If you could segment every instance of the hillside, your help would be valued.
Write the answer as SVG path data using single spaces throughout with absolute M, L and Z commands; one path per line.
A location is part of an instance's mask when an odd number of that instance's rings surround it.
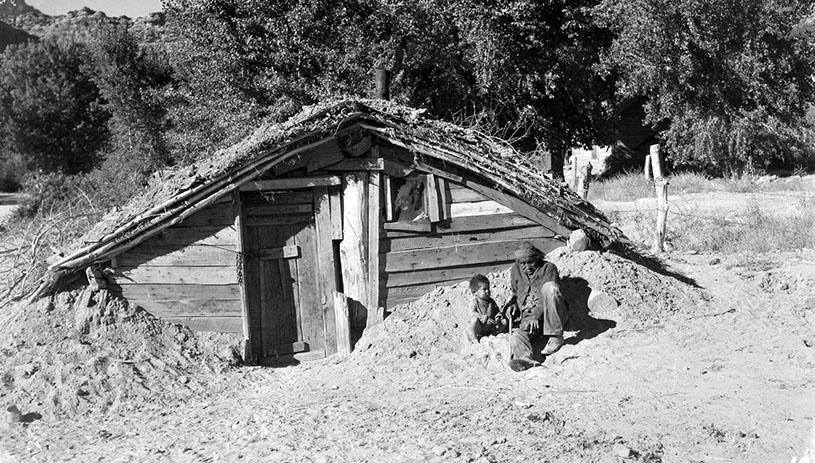
M 24 31 L 15 28 L 1 21 L 0 22 L 0 53 L 9 45 L 23 43 L 30 40 L 35 40 L 36 36 L 30 34 Z
M 50 16 L 26 4 L 24 0 L 0 0 L 0 21 L 4 22 L 25 33 L 39 37 L 51 34 L 65 34 L 74 31 L 91 29 L 103 25 L 109 25 L 125 27 L 142 42 L 146 43 L 161 42 L 165 40 L 165 15 L 161 12 L 155 12 L 141 18 L 130 18 L 126 16 L 111 17 L 106 15 L 103 11 L 97 11 L 87 7 L 78 10 L 70 11 L 64 15 Z

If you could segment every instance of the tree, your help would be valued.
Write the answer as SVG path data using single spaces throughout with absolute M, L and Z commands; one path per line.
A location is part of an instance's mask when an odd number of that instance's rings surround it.
M 813 74 L 815 63 L 815 51 L 812 31 L 804 28 L 802 21 L 814 12 L 809 0 L 727 0 L 712 2 L 705 0 L 605 0 L 596 10 L 601 22 L 616 33 L 605 62 L 621 76 L 617 86 L 622 96 L 647 96 L 647 121 L 661 131 L 662 142 L 674 162 L 681 165 L 702 166 L 716 172 L 766 166 L 775 160 L 782 160 L 811 149 L 802 143 L 802 131 L 807 104 L 813 101 Z
M 595 1 L 471 0 L 443 1 L 363 0 L 275 2 L 224 0 L 168 0 L 164 6 L 183 41 L 175 60 L 185 85 L 180 93 L 187 105 L 185 122 L 191 130 L 227 141 L 229 134 L 241 134 L 260 117 L 285 118 L 304 105 L 335 96 L 371 96 L 373 89 L 373 69 L 380 65 L 393 70 L 391 97 L 398 102 L 427 109 L 431 115 L 456 122 L 477 121 L 478 128 L 495 135 L 512 138 L 520 149 L 553 149 L 559 155 L 574 143 L 588 143 L 601 134 L 600 121 L 608 110 L 614 80 L 596 75 L 593 70 L 611 35 L 593 25 L 590 7 Z
M 597 26 L 592 15 L 592 8 L 597 2 L 589 0 L 577 1 L 550 0 L 546 1 L 507 0 L 503 1 L 469 1 L 460 6 L 458 20 L 467 46 L 466 57 L 475 72 L 476 85 L 480 92 L 480 106 L 484 108 L 499 108 L 496 114 L 497 121 L 521 136 L 518 144 L 520 148 L 548 150 L 552 155 L 553 171 L 558 174 L 562 171 L 563 156 L 573 146 L 595 143 L 609 137 L 606 124 L 610 114 L 615 82 L 612 75 L 598 72 L 597 67 L 612 38 L 608 30 Z
M 103 102 L 98 88 L 82 65 L 87 61 L 87 47 L 67 37 L 63 38 L 49 37 L 38 42 L 7 47 L 0 63 L 0 129 L 7 151 L 21 155 L 30 169 L 69 174 L 88 171 L 99 163 L 99 151 L 107 140 L 107 121 L 110 116 L 102 107 Z
M 164 92 L 174 84 L 173 70 L 162 47 L 150 45 L 140 45 L 126 28 L 113 25 L 100 25 L 89 38 L 90 59 L 85 69 L 99 89 L 104 109 L 110 116 L 107 123 L 109 138 L 104 154 L 102 169 L 109 170 L 121 189 L 123 183 L 132 187 L 141 186 L 154 171 L 172 164 L 173 160 L 166 140 L 168 103 Z

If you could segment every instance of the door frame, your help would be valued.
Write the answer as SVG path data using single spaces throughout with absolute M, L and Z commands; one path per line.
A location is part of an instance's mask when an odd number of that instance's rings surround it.
M 233 212 L 237 236 L 238 268 L 241 298 L 244 344 L 244 362 L 248 364 L 262 364 L 271 365 L 295 363 L 327 357 L 337 352 L 337 339 L 334 300 L 334 293 L 337 289 L 336 275 L 338 271 L 332 236 L 331 210 L 328 187 L 341 184 L 340 176 L 308 177 L 297 179 L 286 178 L 281 181 L 270 180 L 259 182 L 251 182 L 233 190 Z M 311 189 L 313 193 L 313 210 L 315 227 L 318 299 L 322 304 L 323 320 L 324 349 L 319 352 L 307 352 L 282 355 L 276 359 L 272 357 L 263 358 L 251 348 L 254 342 L 248 304 L 249 296 L 249 289 L 243 274 L 247 265 L 247 233 L 245 219 L 245 208 L 240 196 L 241 192 L 249 192 L 283 190 Z

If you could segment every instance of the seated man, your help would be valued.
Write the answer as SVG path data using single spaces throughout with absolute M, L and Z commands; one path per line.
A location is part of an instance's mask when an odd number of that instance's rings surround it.
M 522 371 L 540 364 L 533 356 L 533 343 L 542 337 L 548 341 L 540 354 L 544 356 L 551 355 L 563 345 L 563 327 L 568 315 L 568 309 L 560 289 L 560 278 L 557 268 L 553 263 L 546 261 L 543 253 L 529 242 L 522 242 L 515 252 L 516 261 L 511 270 L 511 288 L 513 295 L 507 304 L 514 313 L 520 312 L 520 324 L 511 334 L 510 341 L 511 356 L 510 367 L 515 371 Z

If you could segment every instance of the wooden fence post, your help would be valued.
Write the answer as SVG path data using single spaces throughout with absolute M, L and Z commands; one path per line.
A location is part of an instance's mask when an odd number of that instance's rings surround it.
M 578 162 L 577 155 L 573 153 L 572 156 L 572 172 L 573 176 L 572 183 L 571 182 L 573 191 L 577 192 L 579 187 L 578 180 Z
M 646 179 L 650 180 L 651 178 L 651 156 L 650 154 L 645 156 L 644 174 Z M 654 145 L 657 146 L 659 145 Z
M 657 222 L 654 247 L 654 251 L 659 252 L 664 252 L 664 241 L 666 230 L 666 226 L 668 207 L 667 191 L 668 183 L 667 179 L 663 176 L 662 163 L 662 157 L 658 144 L 650 146 L 650 152 L 651 164 L 653 169 L 655 189 L 658 203 L 657 206 Z
M 579 190 L 579 195 L 584 201 L 587 197 L 591 180 L 592 166 L 590 162 L 588 162 L 581 171 L 580 185 Z

